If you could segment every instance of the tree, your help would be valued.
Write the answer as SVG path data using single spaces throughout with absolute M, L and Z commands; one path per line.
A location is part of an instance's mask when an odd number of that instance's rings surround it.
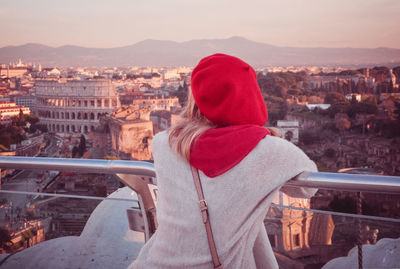
M 329 116 L 332 118 L 334 118 L 337 113 L 348 113 L 350 111 L 351 107 L 351 105 L 347 103 L 335 103 L 329 107 L 327 111 Z
M 39 121 L 39 117 L 35 115 L 31 114 L 27 114 L 29 115 L 25 115 L 25 120 L 31 124 L 33 125 L 38 123 Z
M 321 141 L 321 138 L 316 134 L 310 131 L 301 131 L 299 135 L 299 141 L 305 145 L 308 145 L 318 143 Z
M 75 158 L 77 155 L 79 150 L 78 147 L 74 146 L 72 150 L 72 158 Z
M 11 238 L 9 230 L 3 227 L 0 227 L 0 247 L 6 249 L 8 249 L 8 244 L 6 243 L 11 243 Z
M 185 81 L 184 82 L 182 87 L 181 84 L 178 88 L 178 89 L 175 94 L 176 97 L 178 97 L 179 102 L 181 106 L 185 106 L 185 104 L 187 100 L 188 88 L 189 88 Z
M 19 120 L 20 122 L 24 122 L 24 115 L 22 109 L 20 109 L 19 112 Z
M 48 131 L 47 125 L 42 124 L 39 124 L 35 125 L 37 129 L 44 133 L 47 133 Z
M 400 66 L 397 66 L 393 68 L 392 71 L 395 76 L 396 76 L 396 80 L 399 81 L 400 79 Z
M 291 89 L 297 89 L 298 85 L 302 84 L 304 88 L 308 88 L 307 77 L 306 72 L 291 73 L 293 72 L 278 72 L 274 73 L 268 73 L 265 75 L 259 72 L 257 76 L 258 83 L 262 92 L 263 93 L 269 95 L 273 95 L 285 98 L 288 90 Z
M 80 156 L 83 156 L 84 152 L 85 154 L 86 148 L 86 140 L 84 135 L 82 134 L 80 138 L 80 143 L 78 148 L 78 152 Z
M 376 106 L 378 104 L 378 100 L 376 96 L 369 96 L 369 97 L 365 99 L 362 103 L 374 105 Z
M 10 135 L 10 133 L 2 132 L 4 133 L 0 133 L 0 144 L 8 148 L 9 148 L 12 143 L 11 133 Z
M 400 123 L 400 102 L 399 100 L 395 102 L 395 107 L 396 107 L 394 111 L 395 116 L 398 123 L 399 125 Z
M 395 118 L 395 122 L 394 127 L 395 125 L 395 130 L 394 135 L 396 136 L 400 136 L 400 101 L 396 101 L 395 104 L 396 109 L 394 110 Z
M 336 154 L 335 150 L 331 148 L 327 148 L 324 152 L 324 155 L 329 158 L 334 158 Z
M 350 109 L 347 113 L 349 117 L 354 118 L 355 118 L 356 114 L 376 114 L 378 110 L 377 105 L 375 105 L 367 103 L 355 103 L 357 104 L 353 104 Z
M 346 130 L 347 130 L 351 127 L 351 123 L 346 114 L 342 113 L 337 113 L 335 117 L 335 125 L 338 130 L 342 133 Z
M 302 95 L 303 92 L 302 91 L 298 89 L 293 88 L 291 89 L 290 89 L 286 92 L 289 94 L 294 96 L 298 96 Z
M 332 104 L 343 103 L 347 103 L 347 100 L 344 95 L 336 92 L 331 92 L 333 93 L 329 93 L 325 96 L 324 103 L 334 105 Z
M 312 95 L 313 96 L 309 96 L 308 99 L 308 103 L 311 104 L 319 104 L 323 102 L 323 99 L 322 98 L 318 96 Z

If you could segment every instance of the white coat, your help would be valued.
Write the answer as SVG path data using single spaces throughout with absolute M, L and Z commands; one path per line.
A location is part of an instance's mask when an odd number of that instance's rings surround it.
M 270 136 L 266 136 L 243 160 L 232 169 L 221 175 L 214 178 L 207 177 L 200 170 L 200 177 L 205 198 L 208 204 L 211 225 L 220 260 L 225 269 L 232 268 L 278 268 L 263 222 L 275 192 L 287 181 L 303 171 L 317 171 L 316 165 L 295 145 L 281 138 Z M 152 143 L 152 147 L 159 189 L 158 196 L 157 217 L 159 226 L 156 232 L 143 248 L 135 262 L 129 268 L 185 268 L 208 269 L 213 267 L 205 230 L 198 204 L 198 199 L 189 164 L 169 148 L 167 132 L 162 132 L 155 136 Z M 286 190 L 290 195 L 300 197 L 311 197 L 316 191 L 312 189 L 295 188 Z

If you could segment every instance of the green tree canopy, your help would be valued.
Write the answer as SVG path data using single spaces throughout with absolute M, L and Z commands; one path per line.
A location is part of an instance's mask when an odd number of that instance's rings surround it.
M 336 92 L 332 92 L 330 93 L 329 93 L 325 96 L 324 103 L 334 105 L 332 104 L 342 103 L 346 103 L 348 102 L 344 95 Z

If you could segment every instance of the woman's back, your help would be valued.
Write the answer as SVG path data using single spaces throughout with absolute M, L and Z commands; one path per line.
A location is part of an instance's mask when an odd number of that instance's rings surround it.
M 208 204 L 210 219 L 215 241 L 220 259 L 225 268 L 250 268 L 261 267 L 269 268 L 277 266 L 263 224 L 263 220 L 269 207 L 275 191 L 289 179 L 304 171 L 316 171 L 315 164 L 299 149 L 291 143 L 276 137 L 266 136 L 242 161 L 233 168 L 219 176 L 210 179 L 200 171 L 200 176 L 205 198 Z M 156 168 L 159 191 L 157 212 L 158 224 L 158 230 L 144 247 L 132 268 L 212 268 L 211 256 L 209 251 L 206 232 L 202 220 L 198 204 L 198 200 L 189 164 L 169 148 L 167 132 L 161 132 L 154 137 L 152 148 Z M 312 195 L 299 188 L 295 194 L 300 197 L 306 197 Z

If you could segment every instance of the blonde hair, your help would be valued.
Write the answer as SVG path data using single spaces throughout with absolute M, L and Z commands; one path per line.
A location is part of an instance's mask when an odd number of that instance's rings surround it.
M 187 103 L 180 115 L 180 118 L 176 124 L 170 127 L 168 131 L 169 137 L 169 147 L 177 153 L 183 157 L 186 161 L 190 162 L 190 152 L 191 146 L 196 140 L 201 135 L 207 130 L 216 128 L 216 126 L 203 115 L 200 111 L 195 103 L 191 90 L 189 90 L 188 93 Z M 272 127 L 268 127 L 269 130 L 272 136 L 276 136 L 280 137 L 279 129 Z
M 169 144 L 171 148 L 189 162 L 190 158 L 190 150 L 191 146 L 201 134 L 210 129 L 216 128 L 216 126 L 205 117 L 200 111 L 195 103 L 191 90 L 189 88 L 188 94 L 187 103 L 183 110 L 177 123 L 173 126 L 171 126 L 168 132 L 169 134 Z

